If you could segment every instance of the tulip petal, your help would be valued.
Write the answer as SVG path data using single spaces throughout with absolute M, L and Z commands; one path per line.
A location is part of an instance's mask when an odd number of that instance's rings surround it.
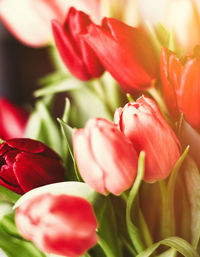
M 103 193 L 101 194 L 106 194 L 106 189 L 104 183 L 104 177 L 103 172 L 96 163 L 96 161 L 93 155 L 92 150 L 90 144 L 90 140 L 82 128 L 81 130 L 76 130 L 73 136 L 73 147 L 76 160 L 79 170 L 80 173 L 85 182 L 97 191 Z
M 36 187 L 56 182 L 60 182 L 64 180 L 64 175 L 65 171 L 63 166 L 58 161 L 51 158 L 30 153 L 28 153 L 22 152 L 22 153 L 17 154 L 15 163 L 13 169 L 18 182 L 22 189 L 26 192 Z
M 16 106 L 12 104 L 7 100 L 3 98 L 0 98 L 0 138 L 5 139 L 19 137 L 23 137 L 25 132 L 26 122 L 27 124 L 28 115 L 25 111 Z
M 150 86 L 152 82 L 155 78 L 155 74 L 151 74 L 151 72 L 146 71 L 147 66 L 150 67 L 150 65 L 147 65 L 147 59 L 144 60 L 140 57 L 147 55 L 151 51 L 147 50 L 148 46 L 144 45 L 144 42 L 140 42 L 140 36 L 142 37 L 141 33 L 136 32 L 136 30 L 120 22 L 117 31 L 117 26 L 113 26 L 111 30 L 110 25 L 116 23 L 111 21 L 115 19 L 109 19 L 108 28 L 109 27 L 110 31 L 104 27 L 103 28 L 99 26 L 92 24 L 88 25 L 88 32 L 82 35 L 82 37 L 93 49 L 96 53 L 104 67 L 108 70 L 111 74 L 122 86 L 126 91 L 130 91 L 131 88 L 136 89 L 144 89 Z M 156 58 L 152 53 L 152 48 L 151 53 L 153 57 L 151 65 L 152 67 L 154 63 Z M 124 27 L 128 27 L 125 31 Z M 157 69 L 157 65 L 155 65 L 155 69 Z M 123 36 L 121 35 L 123 30 Z M 139 53 L 143 52 L 142 55 Z
M 175 119 L 177 119 L 179 115 L 179 113 L 177 105 L 176 94 L 174 86 L 171 80 L 170 81 L 169 73 L 170 71 L 171 72 L 171 76 L 173 76 L 173 73 L 176 73 L 176 68 L 175 70 L 171 69 L 169 72 L 169 60 L 170 54 L 173 53 L 169 50 L 163 47 L 161 51 L 160 62 L 160 69 L 161 73 L 162 85 L 164 97 L 167 107 L 169 111 Z
M 154 182 L 154 181 L 166 178 L 168 176 L 180 155 L 179 150 L 179 143 L 173 131 L 167 123 L 160 111 L 156 103 L 151 99 L 143 96 L 139 98 L 136 102 L 126 104 L 122 112 L 118 121 L 118 125 L 120 129 L 131 141 L 138 154 L 143 150 L 145 153 L 145 168 L 144 181 L 149 182 Z
M 131 143 L 116 127 L 109 123 L 101 120 L 96 120 L 97 123 L 92 130 L 90 135 L 91 139 L 91 148 L 99 167 L 103 170 L 104 174 L 104 181 L 106 189 L 110 192 L 116 195 L 120 194 L 124 191 L 131 187 L 135 179 L 137 171 L 137 162 L 138 156 Z
M 183 112 L 185 118 L 194 128 L 199 129 L 200 127 L 200 100 L 199 102 L 200 96 L 200 61 L 197 57 L 193 59 L 188 61 L 185 65 L 183 69 L 179 90 L 177 90 L 177 99 L 180 112 Z
M 81 58 L 80 54 L 76 48 L 75 49 L 75 45 L 70 37 L 65 30 L 66 29 L 57 22 L 56 20 L 52 21 L 52 26 L 55 42 L 63 61 L 73 75 L 81 80 L 86 80 L 86 82 L 89 78 L 89 76 L 86 69 L 83 61 Z
M 16 223 L 19 230 L 25 238 L 30 239 L 44 252 L 67 256 L 76 257 L 81 256 L 90 248 L 97 243 L 97 238 L 96 234 L 97 222 L 92 207 L 89 202 L 82 198 L 74 196 L 62 195 L 54 196 L 50 194 L 43 194 L 26 202 L 18 208 L 16 215 Z
M 14 139 L 10 139 L 6 141 L 7 145 L 13 148 L 19 149 L 19 150 L 28 152 L 33 153 L 39 153 L 43 152 L 45 148 L 43 144 L 40 142 L 35 140 L 24 138 L 18 138 Z

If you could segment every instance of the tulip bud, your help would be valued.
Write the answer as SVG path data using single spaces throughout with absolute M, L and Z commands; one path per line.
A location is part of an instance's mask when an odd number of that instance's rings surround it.
M 137 171 L 137 154 L 131 143 L 117 128 L 113 123 L 101 118 L 96 118 L 88 121 L 85 128 L 76 130 L 73 136 L 73 148 L 79 171 L 84 181 L 97 191 L 104 194 L 108 191 L 116 195 L 120 194 L 124 191 L 131 187 L 135 179 Z
M 120 21 L 112 18 L 104 18 L 100 27 L 92 23 L 88 25 L 87 32 L 81 36 L 85 39 L 85 40 L 94 50 L 103 65 L 120 84 L 126 92 L 130 92 L 133 90 L 143 90 L 152 86 L 152 82 L 157 78 L 158 72 L 158 62 L 155 50 L 150 39 L 142 27 L 137 27 L 139 28 L 131 27 Z
M 23 237 L 34 242 L 38 248 L 45 252 L 64 256 L 73 257 L 82 256 L 86 251 L 97 243 L 97 237 L 95 231 L 97 227 L 97 222 L 92 207 L 88 201 L 83 198 L 69 195 L 58 195 L 56 196 L 48 193 L 40 195 L 25 202 L 17 209 L 15 220 L 18 228 Z
M 52 150 L 47 146 L 40 142 L 35 140 L 23 138 L 24 139 L 19 138 L 17 139 L 11 139 L 4 142 L 0 144 L 0 185 L 1 185 L 17 193 L 22 194 L 34 188 L 44 185 L 56 182 L 60 182 L 64 180 L 65 170 L 61 163 L 60 157 Z
M 82 40 L 79 35 L 85 32 L 88 25 L 92 23 L 88 15 L 80 11 L 78 11 L 74 8 L 70 8 L 70 9 L 65 22 L 62 26 L 58 21 L 54 20 L 52 23 L 52 27 L 56 46 L 62 59 L 64 63 L 72 74 L 76 77 L 81 80 L 89 80 L 90 78 L 97 77 L 101 76 L 104 70 L 95 53 L 87 43 Z
M 198 12 L 198 8 L 195 1 L 193 0 L 170 0 L 168 6 L 166 13 L 165 24 L 168 29 L 173 29 L 174 34 L 177 41 L 177 42 L 181 48 L 187 52 L 192 51 L 194 47 L 198 44 L 200 44 L 200 17 Z
M 177 138 L 175 134 L 162 115 L 156 103 L 152 99 L 142 96 L 135 102 L 129 103 L 124 106 L 124 108 L 118 108 L 115 114 L 115 122 L 118 126 L 121 131 L 130 139 L 134 147 L 138 153 L 143 150 L 145 153 L 145 168 L 144 181 L 149 182 L 153 182 L 157 180 L 164 179 L 168 176 L 180 155 L 179 150 L 179 143 Z
M 183 113 L 185 120 L 193 127 L 198 130 L 200 129 L 200 83 L 199 84 L 200 76 L 199 72 L 200 66 L 200 60 L 199 47 L 194 48 L 194 54 L 190 56 L 185 56 L 180 59 L 172 52 L 165 48 L 161 49 L 161 57 L 160 62 L 161 76 L 164 95 L 165 100 L 169 110 L 172 114 L 174 118 L 177 118 L 178 113 Z
M 0 98 L 0 138 L 5 140 L 11 138 L 19 137 L 23 137 L 24 135 L 28 117 L 28 115 L 25 111 L 14 105 L 7 100 L 3 98 Z

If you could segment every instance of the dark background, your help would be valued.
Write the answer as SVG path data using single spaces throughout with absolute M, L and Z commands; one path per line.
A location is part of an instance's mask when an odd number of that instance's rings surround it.
M 0 96 L 6 97 L 13 102 L 19 105 L 27 104 L 33 103 L 33 91 L 37 88 L 39 79 L 53 70 L 52 66 L 47 54 L 48 48 L 40 48 L 36 49 L 28 47 L 22 44 L 13 37 L 7 30 L 4 25 L 0 21 Z

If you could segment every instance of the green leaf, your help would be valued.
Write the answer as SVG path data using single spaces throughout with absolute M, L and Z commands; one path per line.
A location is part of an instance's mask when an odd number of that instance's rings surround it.
M 137 257 L 147 257 L 151 256 L 160 245 L 164 245 L 175 249 L 175 250 L 183 255 L 183 256 L 188 257 L 199 257 L 198 253 L 195 250 L 188 242 L 181 238 L 177 237 L 170 237 L 154 244 L 150 247 L 144 251 L 137 255 Z
M 11 203 L 14 204 L 15 204 L 15 203 L 21 196 L 15 193 L 4 187 L 0 185 L 0 199 Z
M 177 255 L 177 251 L 173 248 L 171 248 L 161 254 L 155 256 L 158 257 L 176 257 Z
M 70 103 L 69 98 L 66 98 L 65 101 L 65 105 L 64 112 L 62 118 L 62 120 L 66 123 L 68 123 L 70 114 Z
M 78 181 L 82 181 L 81 177 L 78 171 L 78 169 L 76 165 L 76 163 L 73 152 L 72 138 L 74 130 L 74 129 L 70 127 L 70 126 L 60 119 L 58 117 L 58 122 L 60 123 L 62 131 L 63 131 L 65 136 L 67 140 L 67 144 L 71 157 L 73 161 L 74 169 L 76 176 L 76 177 Z
M 20 254 L 20 257 L 46 257 L 46 255 L 37 249 L 31 242 L 20 239 L 16 237 L 14 237 L 5 232 L 1 227 L 0 230 L 0 248 L 5 252 L 8 257 L 16 257 L 16 255 Z
M 34 92 L 34 96 L 37 97 L 41 97 L 43 96 L 55 94 L 63 92 L 75 90 L 79 89 L 84 86 L 84 84 L 83 82 L 71 77 L 66 79 L 61 82 L 57 83 L 54 84 L 40 89 Z
M 88 84 L 90 85 L 85 85 L 78 90 L 71 91 L 70 94 L 70 98 L 72 103 L 70 117 L 70 122 L 76 127 L 84 127 L 86 122 L 91 118 L 98 117 L 107 118 L 105 119 L 111 120 L 110 112 L 108 112 L 108 110 L 104 101 L 104 96 L 100 97 L 97 93 L 98 92 L 94 92 L 95 85 L 93 84 Z M 104 93 L 103 89 L 102 90 Z
M 141 183 L 143 178 L 145 166 L 145 153 L 142 151 L 139 156 L 138 164 L 138 168 L 137 175 L 136 179 L 130 192 L 127 200 L 126 219 L 127 227 L 130 238 L 135 248 L 138 253 L 144 250 L 144 246 L 141 240 L 141 237 L 140 232 L 136 226 L 132 223 L 131 216 L 131 208 L 139 189 Z
M 0 225 L 6 233 L 7 233 L 13 236 L 17 237 L 21 237 L 21 235 L 20 235 L 16 226 L 14 218 L 15 218 L 15 212 L 12 211 L 11 213 L 4 215 L 2 219 L 0 221 Z
M 174 200 L 175 188 L 177 176 L 181 166 L 187 155 L 189 150 L 189 146 L 188 145 L 175 165 L 170 175 L 166 190 L 164 202 L 165 202 L 163 208 L 164 208 L 162 214 L 163 212 L 163 219 L 162 226 L 163 234 L 166 236 L 170 236 L 175 235 L 175 219 Z
M 38 101 L 36 105 L 36 109 L 31 116 L 28 123 L 26 131 L 26 137 L 38 140 L 46 144 L 56 151 L 58 154 L 62 155 L 62 143 L 61 134 L 55 122 L 52 118 L 48 110 L 45 105 L 42 101 Z
M 122 257 L 122 251 L 120 243 L 117 229 L 116 220 L 115 214 L 113 208 L 112 203 L 108 197 L 107 198 L 104 205 L 104 209 L 100 211 L 102 212 L 102 213 L 101 217 L 98 217 L 98 234 L 99 240 L 98 242 L 101 247 L 104 251 L 107 257 Z
M 192 158 L 188 157 L 186 162 L 184 174 L 185 176 L 185 181 L 188 195 L 187 193 L 190 205 L 191 221 L 191 243 L 196 250 L 197 248 L 199 243 L 200 237 L 200 176 L 198 168 L 196 164 Z

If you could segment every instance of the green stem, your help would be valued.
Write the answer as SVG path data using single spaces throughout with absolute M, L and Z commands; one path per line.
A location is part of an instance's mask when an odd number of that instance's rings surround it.
M 168 219 L 167 214 L 168 212 L 167 207 L 168 209 L 167 200 L 167 189 L 166 184 L 164 180 L 160 180 L 159 183 L 161 195 L 162 206 L 161 207 L 161 236 L 162 238 L 166 238 L 166 237 L 170 236 L 170 228 L 168 227 L 169 225 L 167 221 Z
M 138 164 L 138 171 L 136 179 L 132 188 L 130 191 L 127 202 L 126 211 L 126 220 L 128 232 L 133 245 L 138 253 L 142 252 L 145 248 L 143 243 L 141 237 L 140 233 L 137 227 L 132 223 L 131 216 L 131 208 L 139 189 L 144 173 L 144 169 L 145 153 L 143 152 L 141 152 L 139 157 Z
M 104 88 L 104 84 L 99 78 L 98 80 L 94 80 L 93 82 L 95 89 L 97 92 L 97 94 L 100 99 L 104 104 L 105 108 L 110 119 L 113 120 L 113 111 L 112 107 L 111 107 L 106 93 Z
M 103 250 L 106 256 L 107 257 L 116 257 L 114 253 L 112 251 L 109 246 L 102 237 L 99 236 L 99 238 L 98 242 L 101 247 Z
M 140 221 L 142 234 L 147 247 L 150 247 L 153 243 L 153 242 L 149 229 L 143 214 L 139 204 L 139 197 L 137 197 L 137 206 L 139 217 L 139 219 Z
M 122 242 L 128 250 L 134 257 L 137 256 L 137 253 L 130 243 L 122 236 L 121 238 L 120 238 Z

